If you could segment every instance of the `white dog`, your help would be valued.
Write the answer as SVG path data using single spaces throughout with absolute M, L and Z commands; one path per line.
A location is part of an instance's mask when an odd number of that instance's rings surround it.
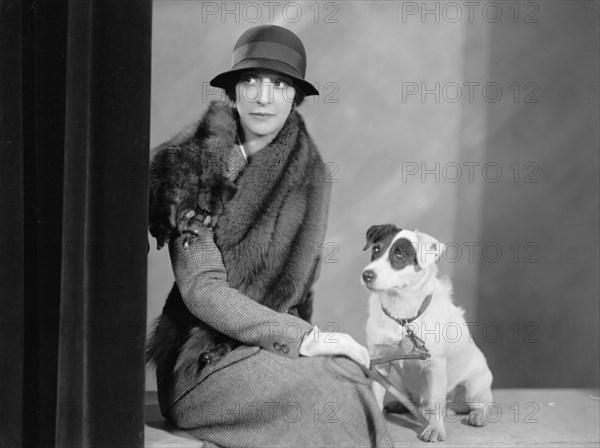
M 401 380 L 401 384 L 394 384 L 410 401 L 411 411 L 428 422 L 420 436 L 421 440 L 435 442 L 446 438 L 443 417 L 448 409 L 461 413 L 468 413 L 468 424 L 481 427 L 484 423 L 483 407 L 492 401 L 492 376 L 484 356 L 472 340 L 461 309 L 452 304 L 452 288 L 449 279 L 439 279 L 435 262 L 444 250 L 444 245 L 432 237 L 418 231 L 402 230 L 392 225 L 375 225 L 368 229 L 365 250 L 373 246 L 371 263 L 362 271 L 362 284 L 371 291 L 367 327 L 367 344 L 373 365 L 380 358 L 397 354 L 403 349 L 416 358 L 420 355 L 428 359 L 407 359 L 379 364 L 376 368 L 382 375 L 389 378 L 391 366 L 396 370 Z M 373 389 L 379 406 L 382 410 L 385 390 L 379 383 L 373 382 Z

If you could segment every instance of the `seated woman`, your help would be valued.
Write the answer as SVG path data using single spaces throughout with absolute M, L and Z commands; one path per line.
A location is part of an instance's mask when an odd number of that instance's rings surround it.
M 370 389 L 370 383 L 357 364 L 370 365 L 367 350 L 346 334 L 324 334 L 309 323 L 312 310 L 312 287 L 317 277 L 326 224 L 330 192 L 325 166 L 296 108 L 305 97 L 319 92 L 305 79 L 306 55 L 301 40 L 289 30 L 268 24 L 250 29 L 239 38 L 233 51 L 233 68 L 215 77 L 210 84 L 225 89 L 229 101 L 213 102 L 198 125 L 159 147 L 152 159 L 150 182 L 150 229 L 160 245 L 168 242 L 176 282 L 150 339 L 147 352 L 157 371 L 159 402 L 163 415 L 197 438 L 222 446 L 394 446 Z

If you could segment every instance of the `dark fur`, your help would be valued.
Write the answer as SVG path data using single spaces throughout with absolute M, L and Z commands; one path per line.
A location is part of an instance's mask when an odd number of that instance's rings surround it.
M 224 148 L 219 147 L 208 150 L 210 145 L 219 142 L 206 141 L 205 129 L 218 124 L 218 117 L 211 119 L 212 114 L 208 114 L 193 133 L 185 131 L 155 149 L 150 168 L 149 189 L 149 231 L 157 240 L 157 248 L 159 249 L 172 238 L 177 236 L 189 221 L 184 217 L 188 211 L 193 210 L 200 216 L 212 215 L 217 217 L 222 211 L 225 203 L 235 194 L 236 186 L 224 175 L 227 169 Z M 219 129 L 234 139 L 235 127 L 232 134 L 230 129 Z
M 235 112 L 221 102 L 211 104 L 203 119 L 194 130 L 185 132 L 159 147 L 151 163 L 150 182 L 150 230 L 160 246 L 191 224 L 184 216 L 192 209 L 202 217 L 207 214 L 218 217 L 215 227 L 215 241 L 221 252 L 228 274 L 228 284 L 256 301 L 280 312 L 290 309 L 308 321 L 312 312 L 312 295 L 310 290 L 316 274 L 315 258 L 319 255 L 317 244 L 322 243 L 322 226 L 326 220 L 329 187 L 325 182 L 326 169 L 299 115 L 293 111 L 280 132 L 270 145 L 255 154 L 237 180 L 237 189 L 227 178 L 227 157 L 235 142 L 238 123 Z M 158 382 L 169 381 L 174 369 L 185 369 L 193 373 L 199 372 L 208 360 L 217 359 L 239 343 L 204 324 L 186 308 L 178 288 L 174 285 L 148 342 L 147 359 L 156 366 Z
M 381 241 L 383 246 L 379 256 L 384 253 L 385 250 L 396 234 L 402 230 L 392 224 L 386 224 L 384 225 L 373 225 L 368 228 L 366 235 L 366 244 L 363 248 L 363 251 L 368 249 L 372 245 Z M 376 258 L 374 254 L 372 260 Z

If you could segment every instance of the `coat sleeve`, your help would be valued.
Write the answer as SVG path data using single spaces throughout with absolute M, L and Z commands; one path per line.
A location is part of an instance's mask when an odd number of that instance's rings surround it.
M 206 227 L 187 249 L 183 247 L 181 237 L 172 240 L 169 244 L 169 248 L 175 279 L 185 304 L 192 314 L 216 330 L 236 340 L 249 345 L 255 345 L 291 358 L 297 358 L 302 340 L 313 329 L 310 324 L 292 315 L 278 312 L 256 302 L 228 285 L 226 268 L 223 263 L 221 254 L 214 241 L 212 229 Z

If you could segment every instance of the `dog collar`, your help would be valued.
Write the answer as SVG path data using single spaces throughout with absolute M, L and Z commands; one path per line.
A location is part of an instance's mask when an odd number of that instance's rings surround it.
M 407 338 L 412 342 L 413 348 L 411 352 L 406 352 L 400 343 L 398 348 L 394 354 L 371 360 L 371 366 L 396 360 L 411 359 L 419 359 L 424 360 L 430 358 L 430 354 L 428 350 L 425 346 L 425 341 L 418 337 L 410 327 L 406 327 Z M 398 319 L 392 316 L 382 304 L 382 309 L 386 316 L 387 316 L 403 327 L 420 317 L 428 307 L 432 298 L 432 292 L 423 301 L 415 317 L 402 319 Z
M 417 315 L 411 318 L 399 319 L 392 316 L 388 311 L 382 304 L 382 309 L 385 315 L 395 321 L 399 324 L 404 327 L 408 323 L 412 322 L 422 315 L 428 307 L 431 301 L 433 293 L 430 293 L 423 301 L 417 313 Z

